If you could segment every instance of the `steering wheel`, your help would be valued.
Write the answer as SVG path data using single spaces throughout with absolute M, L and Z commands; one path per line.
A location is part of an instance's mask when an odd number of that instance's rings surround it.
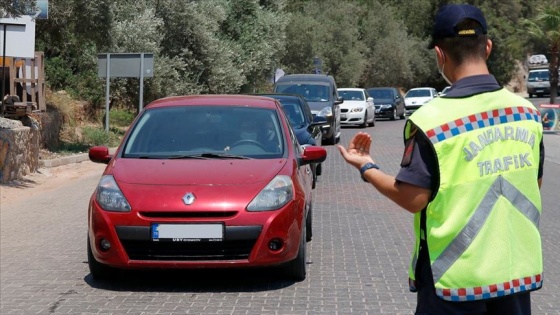
M 250 144 L 256 146 L 257 146 L 263 150 L 266 151 L 266 149 L 259 141 L 248 139 L 243 139 L 238 141 L 237 141 L 231 145 L 231 147 L 240 146 L 238 145 L 246 144 Z

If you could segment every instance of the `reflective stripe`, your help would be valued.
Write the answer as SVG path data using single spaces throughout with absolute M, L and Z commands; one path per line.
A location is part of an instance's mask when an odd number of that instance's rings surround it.
M 473 114 L 439 126 L 430 130 L 426 131 L 426 134 L 433 144 L 446 140 L 465 132 L 501 124 L 526 120 L 533 120 L 541 124 L 541 118 L 540 114 L 537 110 L 527 107 L 517 106 L 519 107 L 511 107 Z
M 431 267 L 433 273 L 434 283 L 437 283 L 443 275 L 464 252 L 468 248 L 482 228 L 500 196 L 502 196 L 508 200 L 538 228 L 539 225 L 540 213 L 535 205 L 515 187 L 501 176 L 498 176 L 484 197 L 467 224 L 434 262 Z
M 444 300 L 457 302 L 479 300 L 510 295 L 515 293 L 533 290 L 540 288 L 543 282 L 542 275 L 539 274 L 534 276 L 517 279 L 502 283 L 485 286 L 469 288 L 447 289 L 436 289 L 436 294 Z

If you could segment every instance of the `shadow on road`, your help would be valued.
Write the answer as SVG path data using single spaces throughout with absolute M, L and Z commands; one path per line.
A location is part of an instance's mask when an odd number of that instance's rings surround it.
M 234 269 L 156 270 L 123 270 L 112 280 L 95 280 L 89 273 L 83 280 L 93 288 L 115 291 L 176 292 L 255 292 L 281 289 L 293 285 L 295 281 L 283 279 L 281 271 L 275 268 L 261 268 L 241 269 Z

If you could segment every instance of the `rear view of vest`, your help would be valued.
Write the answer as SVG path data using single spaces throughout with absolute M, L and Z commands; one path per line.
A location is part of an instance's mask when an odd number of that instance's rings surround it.
M 541 288 L 543 267 L 539 221 L 542 210 L 540 193 L 537 181 L 542 133 L 542 126 L 539 113 L 531 103 L 503 89 L 460 99 L 439 98 L 432 101 L 421 108 L 411 116 L 405 131 L 405 138 L 410 137 L 411 122 L 429 139 L 436 154 L 440 177 L 439 190 L 426 209 L 426 238 L 436 292 L 440 298 L 450 301 L 467 301 L 493 298 Z M 418 257 L 420 238 L 420 212 L 414 217 L 417 240 L 413 257 Z M 415 279 L 415 258 L 409 271 L 411 279 Z

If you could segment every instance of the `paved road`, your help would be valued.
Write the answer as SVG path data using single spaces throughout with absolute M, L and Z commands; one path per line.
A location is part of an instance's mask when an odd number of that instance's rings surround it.
M 412 242 L 412 215 L 394 205 L 361 180 L 356 170 L 345 164 L 334 146 L 326 146 L 329 155 L 314 194 L 314 238 L 308 249 L 308 278 L 299 284 L 278 279 L 272 270 L 228 271 L 191 271 L 131 272 L 113 282 L 98 282 L 91 279 L 86 262 L 86 219 L 87 199 L 98 181 L 99 173 L 72 180 L 65 187 L 24 198 L 19 202 L 0 208 L 1 238 L 0 258 L 1 286 L 0 314 L 9 314 L 351 314 L 412 314 L 416 303 L 414 294 L 407 292 L 407 269 Z M 553 148 L 547 151 L 547 166 L 543 189 L 545 210 L 541 224 L 545 257 L 545 288 L 532 294 L 534 314 L 560 314 L 560 252 L 557 229 L 560 225 L 558 190 L 560 186 L 560 135 L 546 135 L 545 142 Z M 396 121 L 377 121 L 376 126 L 365 129 L 374 136 L 374 152 L 376 160 L 385 172 L 396 175 L 403 149 L 401 137 L 404 120 Z M 346 144 L 358 128 L 344 128 L 341 143 Z

